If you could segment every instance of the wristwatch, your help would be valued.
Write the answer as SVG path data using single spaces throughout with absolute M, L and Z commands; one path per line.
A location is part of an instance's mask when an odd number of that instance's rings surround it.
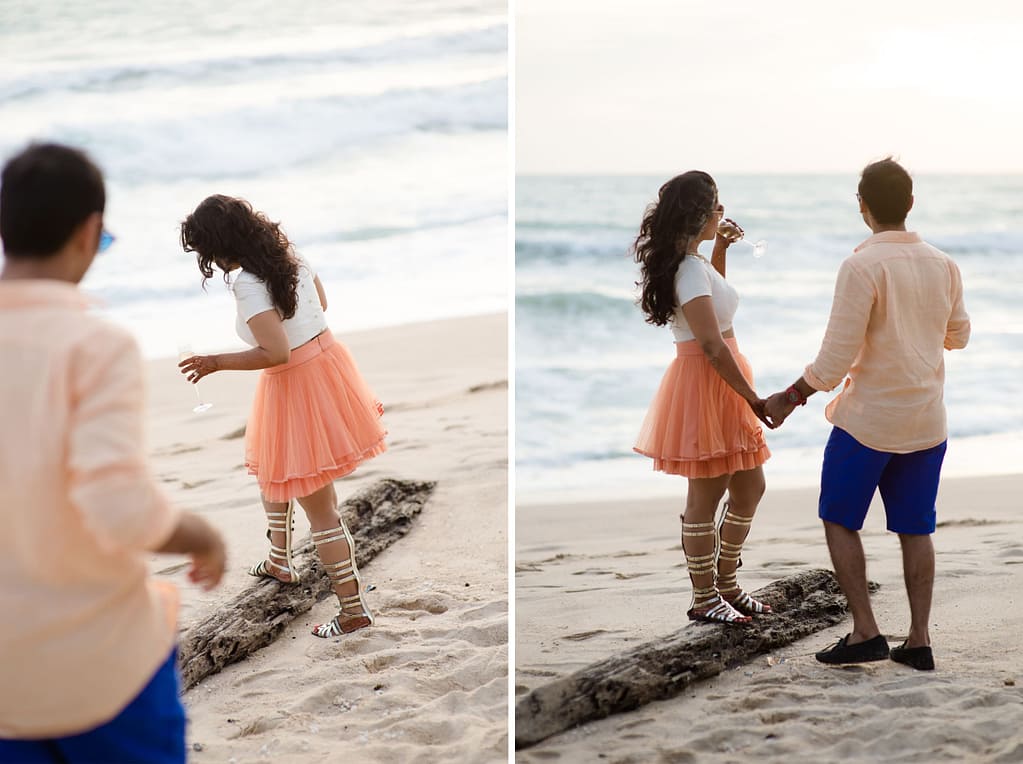
M 806 404 L 807 400 L 795 386 L 796 385 L 790 385 L 785 391 L 785 398 L 790 404 L 802 406 Z

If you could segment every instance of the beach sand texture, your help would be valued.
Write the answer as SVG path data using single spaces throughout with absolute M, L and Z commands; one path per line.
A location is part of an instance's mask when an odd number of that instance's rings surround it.
M 1023 520 L 1020 515 L 1023 475 L 945 480 L 938 499 L 937 572 L 931 631 L 937 669 L 922 673 L 889 661 L 836 668 L 817 663 L 813 655 L 851 630 L 850 620 L 688 688 L 681 696 L 566 731 L 516 755 L 521 762 L 938 762 L 1023 762 L 1023 599 Z M 677 499 L 516 507 L 516 700 L 525 692 L 607 656 L 682 628 L 718 628 L 689 624 L 685 617 L 691 593 L 678 538 L 684 481 Z M 831 566 L 816 509 L 816 489 L 772 491 L 767 463 L 768 487 L 744 553 L 739 582 L 751 591 L 798 570 Z M 909 625 L 898 538 L 885 530 L 883 507 L 876 498 L 862 533 L 870 579 L 882 584 L 872 600 L 880 627 L 892 645 L 902 643 Z
M 333 617 L 337 601 L 330 597 L 296 620 L 274 644 L 204 681 L 184 696 L 189 718 L 190 762 L 306 762 L 352 760 L 380 762 L 453 761 L 504 761 L 507 757 L 507 316 L 498 314 L 335 335 L 349 346 L 363 373 L 385 405 L 389 451 L 335 484 L 341 499 L 383 477 L 438 481 L 436 489 L 410 533 L 362 569 L 364 582 L 377 586 L 367 597 L 377 621 L 374 627 L 334 640 L 311 636 L 310 627 Z M 190 412 L 196 398 L 169 358 L 149 364 L 149 438 L 154 472 L 174 503 L 202 514 L 226 535 L 229 547 L 228 572 L 220 589 L 204 594 L 185 579 L 185 558 L 152 557 L 157 577 L 175 582 L 183 595 L 179 626 L 183 631 L 256 583 L 245 571 L 266 554 L 265 523 L 254 478 L 245 474 L 241 435 L 258 374 L 242 372 L 217 373 L 200 382 L 200 392 L 215 407 L 199 416 Z M 308 536 L 308 522 L 296 509 L 296 540 Z

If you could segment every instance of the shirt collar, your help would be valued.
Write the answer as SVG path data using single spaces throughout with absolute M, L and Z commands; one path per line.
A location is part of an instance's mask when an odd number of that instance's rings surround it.
M 86 310 L 94 301 L 80 291 L 77 285 L 54 279 L 16 279 L 6 281 L 0 280 L 0 309 L 18 308 L 40 306 L 58 306 Z
M 918 233 L 911 231 L 884 231 L 872 235 L 858 245 L 853 252 L 858 252 L 862 249 L 870 245 L 880 243 L 909 244 L 923 242 Z

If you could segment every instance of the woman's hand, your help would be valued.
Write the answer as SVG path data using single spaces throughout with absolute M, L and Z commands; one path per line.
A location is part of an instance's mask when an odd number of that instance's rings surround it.
M 217 356 L 213 355 L 204 356 L 196 355 L 183 360 L 178 364 L 182 374 L 186 375 L 189 382 L 194 384 L 204 377 L 221 369 L 217 361 Z
M 719 224 L 717 231 L 715 245 L 720 244 L 726 247 L 731 244 L 743 238 L 744 234 L 744 230 L 735 221 L 730 218 L 724 218 Z
M 767 400 L 759 397 L 748 402 L 752 410 L 761 422 L 770 429 L 774 429 L 778 427 L 781 422 L 775 423 L 770 416 L 767 410 Z

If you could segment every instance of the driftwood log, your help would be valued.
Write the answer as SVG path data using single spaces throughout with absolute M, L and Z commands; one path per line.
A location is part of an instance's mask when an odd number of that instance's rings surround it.
M 235 597 L 231 602 L 191 628 L 179 641 L 179 660 L 183 687 L 188 690 L 206 677 L 272 643 L 294 619 L 311 609 L 314 604 L 332 593 L 330 584 L 320 565 L 312 543 L 308 539 L 294 548 L 294 563 L 302 579 L 299 585 L 287 585 L 264 579 L 258 581 Z M 341 503 L 339 508 L 352 533 L 356 547 L 356 559 L 360 569 L 388 546 L 404 536 L 432 493 L 435 483 L 384 479 L 373 484 Z
M 847 604 L 832 571 L 816 569 L 798 573 L 774 582 L 755 593 L 756 598 L 770 603 L 775 613 L 757 618 L 751 626 L 740 627 L 711 624 L 693 624 L 661 639 L 648 642 L 586 667 L 570 675 L 534 689 L 516 704 L 515 741 L 517 749 L 528 747 L 548 737 L 580 724 L 637 708 L 647 703 L 676 696 L 691 684 L 718 674 L 723 670 L 838 623 L 846 617 Z

